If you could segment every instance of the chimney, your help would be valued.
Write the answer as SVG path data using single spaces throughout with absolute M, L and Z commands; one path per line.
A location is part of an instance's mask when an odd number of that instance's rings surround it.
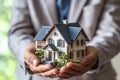
M 67 26 L 68 22 L 67 20 L 63 20 L 63 24 L 66 24 Z

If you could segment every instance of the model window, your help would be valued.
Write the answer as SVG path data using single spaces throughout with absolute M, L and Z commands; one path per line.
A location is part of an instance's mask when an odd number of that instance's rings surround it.
M 73 54 L 74 53 L 70 52 L 69 57 L 71 60 L 73 58 Z
M 48 39 L 48 44 L 54 44 L 54 40 L 51 38 Z
M 79 40 L 79 45 L 81 45 L 81 40 Z
M 58 40 L 57 41 L 57 46 L 60 47 L 65 47 L 65 41 L 61 39 L 60 39 Z
M 37 49 L 40 49 L 42 46 L 40 42 L 38 41 L 36 41 L 36 43 L 37 47 L 36 45 Z
M 83 42 L 84 45 L 86 43 L 86 39 L 84 39 Z
M 77 57 L 81 57 L 81 51 L 79 49 L 77 52 Z
M 43 47 L 39 45 L 38 46 L 37 44 L 37 49 L 39 49 Z
M 65 41 L 63 40 L 62 46 L 65 47 Z
M 77 46 L 79 46 L 79 40 L 77 40 L 76 43 Z
M 63 53 L 64 52 L 59 52 L 59 56 L 61 56 Z
M 56 33 L 55 31 L 54 36 L 58 36 L 57 31 Z
M 84 56 L 85 52 L 85 50 L 82 50 L 82 58 Z
M 85 43 L 85 39 L 81 39 L 81 45 L 84 45 Z
M 73 45 L 71 42 L 71 47 L 72 49 Z
M 84 40 L 82 38 L 81 41 L 81 45 L 83 45 Z
M 58 40 L 57 41 L 57 45 L 58 47 L 62 47 L 62 40 L 60 39 Z
M 52 55 L 51 57 L 52 53 L 51 50 L 48 55 L 48 59 L 46 60 L 52 60 Z

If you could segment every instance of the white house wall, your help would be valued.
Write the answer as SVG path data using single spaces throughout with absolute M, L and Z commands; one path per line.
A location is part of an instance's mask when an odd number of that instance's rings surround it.
M 77 51 L 80 50 L 86 49 L 86 45 L 80 46 L 82 45 L 77 46 L 76 43 L 78 39 L 81 40 L 81 39 L 85 39 L 85 37 L 81 32 L 75 41 L 73 41 L 72 46 L 72 48 L 70 44 L 66 45 L 68 46 L 68 52 L 67 50 L 68 54 L 69 57 L 69 53 L 72 52 L 73 52 L 73 59 L 70 59 L 70 61 L 76 61 L 77 59 Z
M 46 61 L 46 58 L 50 57 L 49 56 L 49 51 L 52 51 L 51 48 L 47 47 L 44 51 L 44 57 Z M 52 56 L 52 55 L 51 54 L 51 56 Z
M 42 49 L 43 46 L 45 46 L 45 41 L 35 41 L 36 46 L 36 50 L 38 50 Z
M 86 48 L 86 45 L 81 46 L 77 46 L 76 43 L 78 39 L 81 40 L 82 39 L 86 39 L 84 35 L 81 33 L 73 43 L 74 47 L 74 50 L 81 50 Z
M 66 50 L 67 46 L 66 41 L 65 42 L 65 47 L 57 47 L 57 40 L 60 39 L 64 40 L 62 36 L 58 30 L 56 29 L 58 28 L 54 28 L 51 33 L 50 33 L 46 39 L 46 46 L 48 43 L 47 39 L 48 40 L 50 38 L 52 38 L 54 40 L 54 44 L 57 48 L 59 50 L 63 52 L 67 52 L 67 48 Z M 54 32 L 55 32 L 59 35 L 58 36 L 54 36 Z

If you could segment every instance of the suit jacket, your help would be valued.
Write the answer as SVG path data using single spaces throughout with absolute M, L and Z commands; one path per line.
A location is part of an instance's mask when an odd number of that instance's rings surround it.
M 87 44 L 89 45 L 96 46 L 99 59 L 99 67 L 95 70 L 91 70 L 81 76 L 76 76 L 68 80 L 115 80 L 116 75 L 111 65 L 110 60 L 119 52 L 120 44 L 120 0 L 72 0 L 71 3 L 68 18 L 68 22 L 78 22 L 83 28 L 90 40 L 91 41 Z M 33 42 L 33 39 L 36 34 L 43 25 L 49 25 L 51 26 L 58 22 L 57 10 L 55 0 L 14 0 L 14 3 L 12 9 L 12 13 L 11 26 L 8 33 L 9 40 L 9 46 L 13 53 L 16 57 L 19 62 L 20 67 L 19 65 L 18 73 L 16 74 L 20 75 L 16 78 L 19 80 L 45 80 L 52 79 L 44 77 L 40 77 L 34 74 L 30 74 L 28 71 L 26 75 L 24 72 L 25 72 L 24 58 L 23 57 L 24 51 L 27 46 Z M 58 80 L 55 77 L 54 80 Z

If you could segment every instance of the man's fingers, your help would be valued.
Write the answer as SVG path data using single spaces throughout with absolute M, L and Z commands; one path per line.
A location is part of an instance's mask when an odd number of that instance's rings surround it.
M 93 61 L 89 58 L 87 58 L 88 56 L 87 57 L 83 57 L 80 62 L 80 64 L 84 65 L 82 66 L 87 66 L 91 64 L 92 62 Z
M 34 44 L 31 44 L 31 45 L 27 47 L 24 53 L 24 58 L 25 62 L 29 65 L 31 64 L 35 66 L 37 66 L 40 62 L 38 58 L 34 53 L 35 53 L 35 48 Z
M 53 69 L 45 72 L 40 73 L 36 73 L 41 76 L 49 77 L 52 76 L 57 76 L 55 75 L 59 72 L 58 71 L 57 69 Z
M 41 73 L 52 69 L 52 66 L 50 65 L 40 65 L 36 66 L 30 65 L 30 69 L 35 73 Z
M 84 56 L 90 60 L 95 60 L 97 56 L 97 52 L 96 48 L 92 46 L 88 46 L 87 49 L 87 54 L 88 55 Z
M 62 67 L 60 71 L 60 74 L 58 75 L 62 75 L 67 74 L 68 76 L 68 74 L 72 76 L 78 75 L 80 72 L 80 71 L 75 70 L 66 66 L 64 67 Z
M 37 56 L 33 53 L 28 53 L 26 52 L 24 56 L 24 57 L 25 62 L 29 65 L 32 64 L 33 66 L 37 66 L 40 62 Z
M 67 73 L 63 73 L 65 74 L 58 76 L 58 78 L 63 79 L 61 78 L 67 79 L 73 76 L 75 76 Z
M 80 72 L 67 67 L 68 66 L 65 66 L 61 68 L 58 76 L 60 78 L 65 78 L 66 79 L 71 77 L 74 76 L 80 75 Z
M 29 65 L 30 70 L 34 73 L 42 76 L 52 76 L 56 75 L 52 73 L 56 73 L 58 71 L 54 69 L 52 70 L 51 71 L 52 67 L 51 65 L 41 65 L 38 57 L 34 54 L 35 52 L 35 46 L 36 45 L 32 44 L 30 45 L 26 48 L 26 49 L 24 53 L 24 58 L 25 62 Z
M 84 70 L 85 68 L 86 70 L 86 67 L 80 64 L 76 64 L 76 63 L 69 62 L 68 64 L 67 62 L 67 67 L 73 70 L 80 72 Z
M 81 64 L 71 63 L 71 62 L 67 64 L 67 67 L 75 71 L 77 75 L 78 72 L 79 75 L 83 73 L 84 73 L 90 69 L 92 64 L 85 66 Z
M 40 60 L 39 59 L 36 55 L 31 53 L 28 58 L 29 62 L 34 66 L 38 66 L 40 64 Z
M 87 52 L 85 56 L 82 58 L 80 63 L 85 66 L 91 65 L 95 63 L 97 59 L 97 52 L 95 47 L 89 46 L 87 48 Z
M 73 62 L 68 62 L 66 66 L 65 66 L 60 69 L 59 77 L 62 78 L 69 78 L 71 75 L 71 77 L 74 76 L 81 75 L 85 73 L 86 72 L 91 69 L 91 68 L 94 64 L 96 62 L 97 56 L 96 49 L 93 47 L 90 46 L 87 48 L 87 52 L 85 56 L 80 60 L 80 64 L 72 63 Z

